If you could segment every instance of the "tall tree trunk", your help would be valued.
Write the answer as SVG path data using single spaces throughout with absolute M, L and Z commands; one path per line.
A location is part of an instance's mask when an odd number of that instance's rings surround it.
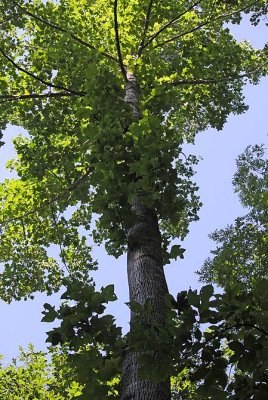
M 161 242 L 161 237 L 155 212 L 144 205 L 142 201 L 143 195 L 137 194 L 132 206 L 133 212 L 136 217 L 136 221 L 129 230 L 128 235 L 128 252 L 127 267 L 128 273 L 129 295 L 130 301 L 135 301 L 143 305 L 148 298 L 152 307 L 152 311 L 148 322 L 152 324 L 164 324 L 166 316 L 165 296 L 168 292 L 168 290 L 163 268 L 163 264 Z M 155 382 L 148 379 L 141 379 L 138 372 L 139 367 L 138 363 L 138 359 L 141 353 L 130 350 L 126 350 L 123 362 L 122 387 L 121 390 L 121 400 L 171 400 L 169 379 L 162 382 Z M 134 75 L 128 74 L 129 81 L 126 86 L 126 93 L 125 100 L 130 106 L 132 110 L 134 119 L 139 119 L 140 115 L 138 99 L 138 89 Z M 152 355 L 156 363 L 161 361 L 159 351 L 155 350 Z M 130 326 L 130 330 L 133 323 L 134 313 L 131 311 Z

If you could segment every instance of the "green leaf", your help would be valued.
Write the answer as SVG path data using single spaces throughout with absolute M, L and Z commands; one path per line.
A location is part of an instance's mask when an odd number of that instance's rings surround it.
M 45 302 L 44 307 L 47 311 L 43 311 L 42 314 L 44 314 L 44 316 L 41 321 L 44 322 L 53 322 L 58 316 L 58 314 L 54 307 L 47 303 L 46 304 Z
M 214 289 L 212 285 L 210 283 L 209 285 L 203 286 L 200 291 L 200 297 L 202 304 L 208 304 L 208 302 L 211 297 L 214 293 Z
M 185 251 L 185 249 L 184 249 L 179 245 L 174 245 L 171 247 L 170 256 L 173 259 L 177 259 L 178 257 L 182 259 L 184 258 L 184 255 L 183 255 Z
M 113 301 L 117 300 L 117 298 L 114 292 L 114 285 L 112 284 L 101 289 L 101 292 L 106 302 Z
M 131 310 L 132 311 L 138 313 L 142 313 L 144 308 L 143 307 L 141 304 L 135 301 L 131 301 L 131 302 L 126 303 L 129 307 Z
M 194 291 L 190 289 L 187 294 L 187 298 L 192 306 L 197 307 L 199 307 L 200 302 L 200 298 L 198 294 L 197 295 L 197 290 L 194 290 Z

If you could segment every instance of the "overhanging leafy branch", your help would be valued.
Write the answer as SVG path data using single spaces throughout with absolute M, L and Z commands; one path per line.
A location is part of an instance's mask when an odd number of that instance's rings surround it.
M 38 207 L 34 210 L 30 210 L 30 211 L 17 216 L 18 217 L 11 218 L 4 220 L 0 220 L 0 233 L 1 231 L 1 226 L 7 225 L 8 224 L 12 222 L 19 221 L 28 216 L 31 215 L 35 214 L 37 212 L 42 210 L 48 206 L 55 204 L 55 202 L 62 199 L 66 197 L 66 194 L 75 192 L 75 190 L 79 188 L 81 184 L 85 181 L 92 171 L 92 168 L 87 168 L 86 172 L 83 175 L 77 179 L 70 185 L 57 196 L 50 200 L 44 204 Z
M 91 44 L 85 41 L 79 37 L 70 32 L 64 28 L 51 22 L 44 19 L 31 12 L 25 7 L 24 7 L 20 5 L 15 1 L 12 2 L 25 14 L 42 23 L 57 31 L 68 34 L 71 38 L 79 43 L 84 46 L 92 50 L 93 50 L 97 51 L 100 55 L 104 56 L 109 59 L 118 63 L 120 63 L 118 59 L 112 55 L 104 51 L 100 52 L 99 52 L 98 48 Z
M 175 23 L 183 16 L 193 9 L 194 8 L 199 4 L 200 4 L 202 0 L 200 0 L 196 2 L 187 9 L 165 24 L 156 32 L 152 35 L 151 36 L 146 43 L 143 44 L 143 47 L 141 51 L 145 48 L 157 37 L 164 31 Z
M 211 340 L 217 337 L 222 335 L 227 332 L 233 329 L 246 328 L 254 329 L 261 333 L 265 336 L 268 337 L 268 332 L 264 330 L 264 329 L 253 324 L 247 323 L 248 322 L 242 323 L 244 322 L 229 326 L 223 329 L 218 332 L 211 338 L 209 339 Z
M 225 82 L 232 82 L 236 80 L 238 80 L 249 77 L 261 69 L 265 66 L 268 65 L 268 61 L 266 61 L 254 69 L 250 71 L 240 75 L 231 77 L 222 77 L 207 79 L 188 79 L 169 82 L 159 85 L 165 87 L 169 85 L 173 86 L 190 85 L 207 85 L 220 83 Z
M 224 19 L 224 18 L 233 16 L 242 12 L 248 9 L 257 3 L 257 1 L 255 1 L 237 10 L 234 10 L 228 13 L 221 14 L 213 18 L 208 19 L 195 27 L 180 33 L 155 45 L 154 48 L 158 48 L 161 47 L 182 37 L 195 32 L 196 31 L 197 31 L 203 27 L 209 25 L 214 22 L 220 19 Z
M 24 68 L 18 64 L 10 57 L 6 53 L 2 48 L 0 48 L 0 52 L 6 60 L 10 62 L 15 68 L 29 76 L 34 79 L 38 81 L 48 87 L 66 91 L 74 95 L 82 95 L 85 93 L 75 91 L 73 90 L 60 85 L 56 85 L 52 83 L 47 81 L 40 77 L 32 73 Z
M 35 93 L 18 95 L 0 95 L 0 104 L 6 103 L 7 102 L 23 100 L 38 99 L 60 98 L 63 97 L 78 97 L 85 96 L 85 93 L 82 92 L 80 93 L 60 92 L 48 92 L 50 93 L 45 93 L 39 94 Z

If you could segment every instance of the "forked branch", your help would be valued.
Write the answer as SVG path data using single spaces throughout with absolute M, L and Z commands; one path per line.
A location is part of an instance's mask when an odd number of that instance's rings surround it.
M 164 31 L 175 23 L 183 16 L 189 12 L 193 9 L 199 4 L 200 4 L 202 0 L 199 0 L 188 8 L 188 9 L 184 11 L 171 20 L 165 24 L 156 32 L 149 38 L 147 42 L 143 44 L 143 46 L 142 50 L 147 47 L 150 43 Z
M 234 10 L 228 13 L 221 14 L 205 21 L 195 27 L 180 33 L 155 45 L 154 48 L 162 47 L 163 46 L 180 38 L 196 31 L 207 25 L 208 25 L 220 19 L 224 19 L 224 18 L 238 14 L 248 9 L 257 3 L 257 1 L 255 1 L 237 10 Z
M 144 44 L 145 44 L 146 35 L 147 33 L 150 21 L 150 17 L 153 4 L 153 0 L 149 0 L 149 2 L 147 10 L 145 19 L 144 28 L 141 40 L 139 45 L 138 48 L 137 56 L 140 57 L 144 48 L 145 48 Z

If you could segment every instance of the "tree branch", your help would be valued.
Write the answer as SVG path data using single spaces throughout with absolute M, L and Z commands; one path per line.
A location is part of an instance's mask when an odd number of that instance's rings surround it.
M 22 12 L 40 22 L 60 32 L 68 34 L 70 37 L 82 45 L 90 49 L 95 51 L 111 60 L 116 61 L 114 62 L 119 63 L 118 59 L 112 55 L 106 52 L 105 51 L 100 53 L 97 48 L 93 45 L 85 41 L 84 40 L 68 31 L 64 28 L 48 21 L 27 10 L 26 7 L 24 7 L 20 5 L 15 1 L 12 2 L 18 7 L 18 8 L 22 10 Z
M 199 0 L 191 6 L 186 10 L 174 18 L 164 25 L 156 32 L 150 37 L 146 43 L 144 43 L 143 48 L 142 50 L 148 46 L 151 42 L 165 30 L 176 22 L 184 15 L 190 11 L 200 3 L 201 3 L 202 0 Z
M 209 19 L 200 24 L 195 27 L 181 33 L 161 42 L 154 46 L 154 48 L 162 47 L 164 45 L 180 38 L 194 32 L 211 23 L 223 18 L 237 14 L 249 8 L 257 2 L 255 1 L 242 8 L 241 9 L 227 13 L 218 15 L 214 18 Z
M 0 104 L 1 104 L 12 101 L 25 100 L 30 99 L 41 98 L 39 99 L 46 98 L 51 98 L 70 97 L 80 97 L 85 96 L 85 93 L 77 94 L 72 93 L 68 92 L 59 92 L 53 93 L 47 93 L 39 94 L 35 93 L 20 95 L 0 95 Z
M 60 85 L 55 85 L 50 82 L 46 81 L 40 77 L 28 71 L 24 68 L 20 66 L 4 52 L 2 48 L 0 48 L 0 52 L 6 60 L 8 60 L 15 68 L 31 77 L 36 80 L 37 80 L 46 86 L 49 87 L 66 91 L 73 94 L 74 95 L 80 95 L 83 93 L 74 91 L 71 89 L 64 87 Z
M 79 188 L 80 184 L 84 182 L 89 175 L 94 169 L 94 167 L 88 167 L 83 175 L 77 179 L 59 195 L 57 196 L 53 199 L 51 199 L 46 203 L 39 207 L 38 206 L 36 210 L 32 210 L 16 217 L 4 220 L 0 220 L 0 233 L 1 231 L 2 226 L 6 225 L 12 222 L 19 221 L 26 217 L 44 209 L 45 207 L 53 205 L 56 201 L 63 199 L 61 198 L 66 198 L 66 194 L 69 193 L 75 192 L 76 189 Z M 71 195 L 68 195 L 70 196 L 66 199 L 69 199 Z
M 268 65 L 268 60 L 257 67 L 255 69 L 243 74 L 239 75 L 235 77 L 226 77 L 207 79 L 194 80 L 194 79 L 181 80 L 168 83 L 167 84 L 168 85 L 176 86 L 185 85 L 206 85 L 219 83 L 226 82 L 230 82 L 241 79 L 246 78 L 252 75 L 266 65 Z M 163 84 L 165 85 L 160 85 L 162 86 L 166 86 L 166 84 Z
M 70 271 L 68 267 L 64 253 L 64 250 L 62 242 L 59 231 L 58 224 L 58 220 L 54 212 L 52 205 L 51 204 L 50 210 L 51 208 L 51 216 L 54 223 L 54 224 L 56 231 L 56 235 L 58 240 L 58 244 L 60 249 L 60 255 L 64 266 L 67 272 L 70 274 Z
M 116 43 L 117 52 L 120 66 L 123 77 L 126 82 L 128 80 L 127 77 L 125 68 L 122 57 L 120 42 L 119 34 L 119 30 L 117 14 L 117 10 L 118 0 L 114 0 L 114 27 Z
M 263 329 L 253 324 L 247 323 L 239 323 L 232 326 L 227 327 L 221 330 L 210 338 L 209 341 L 210 341 L 216 338 L 220 335 L 224 334 L 224 333 L 229 331 L 230 330 L 239 328 L 246 327 L 250 328 L 255 329 L 263 334 L 263 335 L 268 337 L 268 332 L 267 332 Z
M 145 20 L 144 28 L 141 40 L 139 45 L 138 48 L 137 56 L 140 57 L 145 46 L 144 47 L 147 32 L 149 25 L 151 12 L 154 0 L 149 0 L 149 2 L 146 15 Z

